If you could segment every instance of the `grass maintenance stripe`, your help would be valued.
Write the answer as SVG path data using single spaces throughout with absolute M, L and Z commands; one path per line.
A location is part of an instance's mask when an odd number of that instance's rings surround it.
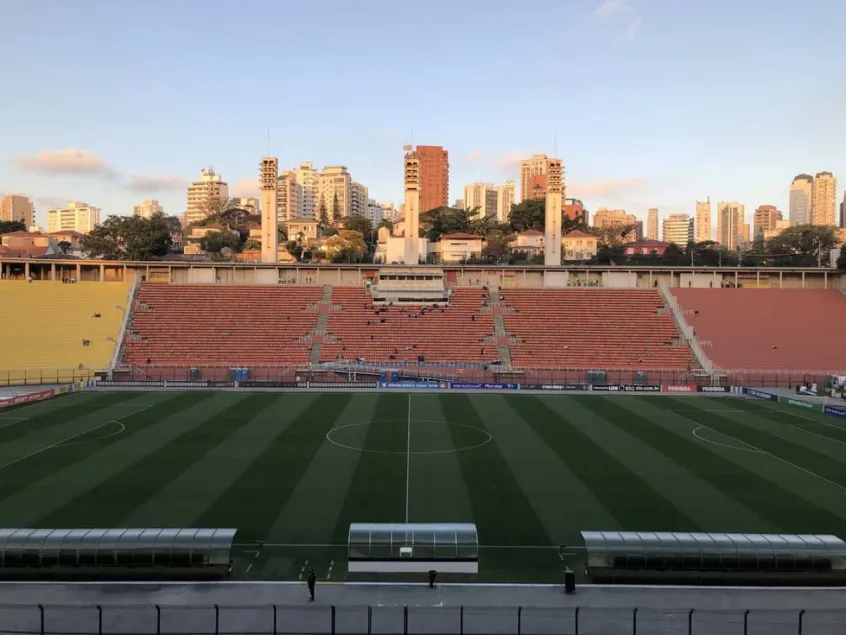
M 542 522 L 520 486 L 498 447 L 497 439 L 475 450 L 456 454 L 473 510 L 473 514 L 480 536 L 484 536 L 485 541 L 500 544 L 512 542 L 518 544 L 543 544 L 552 542 Z M 467 394 L 445 394 L 438 397 L 444 414 L 448 421 L 479 428 L 486 428 Z M 455 426 L 448 426 L 455 446 L 466 443 L 464 437 L 473 431 Z M 505 509 L 513 522 L 509 522 L 502 516 Z
M 642 479 L 580 430 L 576 424 L 548 407 L 542 400 L 536 397 L 516 397 L 511 399 L 512 408 L 552 447 L 580 480 L 585 483 L 601 502 L 627 531 L 651 531 L 661 526 L 665 531 L 689 531 L 697 529 L 694 522 L 654 490 Z
M 239 527 L 239 541 L 265 540 L 271 528 L 311 463 L 317 450 L 325 440 L 325 435 L 351 399 L 351 394 L 309 395 L 309 402 L 300 413 L 272 443 L 266 446 L 241 477 L 232 484 L 197 521 L 199 526 L 230 527 Z M 332 474 L 326 475 L 328 486 L 332 485 Z M 308 523 L 308 518 L 302 518 L 301 522 Z
M 651 418 L 633 417 L 625 423 L 626 430 L 652 446 L 673 456 L 683 457 L 685 466 L 728 496 L 733 498 L 768 521 L 781 533 L 842 533 L 844 522 L 828 509 L 817 506 L 766 478 L 754 469 L 756 458 L 766 456 L 722 449 L 706 444 L 693 437 L 691 422 L 709 426 L 719 415 L 712 412 L 698 413 L 687 411 L 688 425 L 680 426 L 683 420 L 667 409 L 667 403 L 656 404 L 648 397 L 628 397 L 641 401 L 645 410 L 653 413 Z M 725 457 L 722 452 L 734 452 L 738 455 L 736 461 Z

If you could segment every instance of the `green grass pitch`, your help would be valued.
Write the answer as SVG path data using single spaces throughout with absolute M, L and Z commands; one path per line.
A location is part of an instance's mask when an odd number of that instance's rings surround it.
M 236 578 L 296 580 L 307 563 L 317 569 L 319 580 L 348 581 L 345 545 L 350 522 L 420 522 L 476 522 L 481 544 L 479 581 L 560 581 L 563 561 L 580 568 L 579 530 L 833 533 L 846 538 L 846 424 L 820 414 L 734 397 L 600 396 L 589 395 L 346 393 L 140 392 L 87 392 L 0 412 L 0 524 L 7 527 L 237 527 Z M 267 543 L 258 554 L 254 542 Z

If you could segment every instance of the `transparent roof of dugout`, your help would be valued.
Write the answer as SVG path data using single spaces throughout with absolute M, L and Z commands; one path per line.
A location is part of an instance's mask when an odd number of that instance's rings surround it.
M 805 557 L 823 556 L 836 557 L 846 557 L 846 542 L 832 535 L 750 534 L 727 533 L 637 532 L 618 532 L 584 531 L 581 534 L 589 554 L 671 554 L 676 555 L 710 553 L 725 555 L 766 554 Z
M 352 523 L 349 530 L 349 558 L 395 559 L 400 555 L 400 547 L 411 547 L 413 559 L 440 558 L 478 558 L 478 536 L 475 523 Z
M 218 550 L 231 550 L 237 529 L 161 528 L 133 529 L 54 529 L 2 528 L 0 532 L 0 552 L 16 550 L 61 551 L 95 551 L 106 550 L 123 551 L 152 550 L 160 552 L 186 551 L 195 552 Z

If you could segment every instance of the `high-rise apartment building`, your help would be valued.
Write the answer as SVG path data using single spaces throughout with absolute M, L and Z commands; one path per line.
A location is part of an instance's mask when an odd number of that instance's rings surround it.
M 516 185 L 514 181 L 509 180 L 502 185 L 496 187 L 497 196 L 496 213 L 497 222 L 506 224 L 509 220 L 512 207 L 515 203 L 516 191 Z
M 278 221 L 281 223 L 286 222 L 303 217 L 303 188 L 297 180 L 296 171 L 290 170 L 280 172 L 277 182 L 277 209 Z
M 315 218 L 322 222 L 321 211 L 325 209 L 328 222 L 332 222 L 337 218 L 342 218 L 350 215 L 352 200 L 352 180 L 346 166 L 327 166 L 318 174 L 317 187 L 317 195 L 315 201 Z
M 293 170 L 296 181 L 302 189 L 302 199 L 300 204 L 299 217 L 314 219 L 317 215 L 317 210 L 316 206 L 318 186 L 318 172 L 313 166 L 311 162 L 302 162 L 299 167 Z
M 612 229 L 630 225 L 632 229 L 624 237 L 624 242 L 631 242 L 643 239 L 643 222 L 638 219 L 635 215 L 626 213 L 623 209 L 611 210 L 601 207 L 594 212 L 593 217 L 593 227 L 600 229 Z
M 464 203 L 465 209 L 473 210 L 478 208 L 479 212 L 478 218 L 487 217 L 496 217 L 497 213 L 498 193 L 495 185 L 483 183 L 475 183 L 464 187 Z
M 252 215 L 258 215 L 261 211 L 261 207 L 259 199 L 255 197 L 234 197 L 229 200 L 228 206 L 231 208 L 235 208 L 243 210 Z
M 694 219 L 687 214 L 672 214 L 663 220 L 663 241 L 673 243 L 683 248 L 690 242 L 694 240 Z
M 840 227 L 846 228 L 846 190 L 844 190 L 843 200 L 840 205 Z
M 350 215 L 367 217 L 369 204 L 368 199 L 368 188 L 360 183 L 353 181 L 351 183 L 351 194 Z
M 717 204 L 718 225 L 717 230 L 717 241 L 724 247 L 729 250 L 734 250 L 739 248 L 744 238 L 744 224 L 745 210 L 744 205 L 734 202 L 721 202 Z
M 776 229 L 777 221 L 782 220 L 782 214 L 774 205 L 761 205 L 754 211 L 753 220 L 753 240 L 759 241 L 764 240 L 765 235 L 769 232 Z
M 704 201 L 696 201 L 696 208 L 694 234 L 694 238 L 696 242 L 703 242 L 712 240 L 711 209 L 711 205 L 710 196 Z
M 648 209 L 646 239 L 655 241 L 659 240 L 658 236 L 659 216 L 659 210 L 655 208 Z
M 381 202 L 377 202 L 382 211 L 382 219 L 392 223 L 399 221 L 402 215 L 400 209 L 392 202 L 383 201 Z
M 370 221 L 375 231 L 383 220 L 383 209 L 380 203 L 379 203 L 373 199 L 368 199 L 368 204 L 366 216 Z
M 521 161 L 520 194 L 520 201 L 545 198 L 547 189 L 547 179 L 549 158 L 544 154 L 533 155 L 530 159 Z
M 419 145 L 410 153 L 410 157 L 418 160 L 420 173 L 420 213 L 439 207 L 449 206 L 449 160 L 448 151 L 440 146 L 423 146 Z
M 0 201 L 0 221 L 22 221 L 28 230 L 28 229 L 34 225 L 34 211 L 32 202 L 27 197 L 18 195 L 6 195 Z
M 831 172 L 824 171 L 816 174 L 812 183 L 812 192 L 811 221 L 814 225 L 829 226 L 837 226 L 837 191 L 836 193 L 837 183 L 836 179 Z
M 584 204 L 581 200 L 572 198 L 565 198 L 562 207 L 562 217 L 572 221 L 582 220 L 580 221 L 587 225 L 589 221 L 588 213 L 585 209 Z
M 201 170 L 200 179 L 189 185 L 187 189 L 187 196 L 186 217 L 189 223 L 194 223 L 202 220 L 213 214 L 220 212 L 229 200 L 229 190 L 228 185 L 219 174 L 209 168 Z
M 133 215 L 143 218 L 149 219 L 156 214 L 163 214 L 164 212 L 162 205 L 156 200 L 147 199 L 142 202 L 142 203 L 133 207 Z
M 812 222 L 812 201 L 813 177 L 807 174 L 800 174 L 795 177 L 790 187 L 789 210 L 789 219 L 791 226 L 809 224 Z
M 48 225 L 48 233 L 63 231 L 76 231 L 82 233 L 90 233 L 100 222 L 100 208 L 94 207 L 82 202 L 69 202 L 65 208 L 55 208 L 47 211 Z

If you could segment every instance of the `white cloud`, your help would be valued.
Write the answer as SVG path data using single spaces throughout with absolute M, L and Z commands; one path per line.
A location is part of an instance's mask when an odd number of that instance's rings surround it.
M 259 193 L 259 178 L 245 178 L 235 183 L 232 187 L 230 193 L 235 196 L 240 197 L 258 197 Z
M 56 150 L 45 150 L 35 155 L 23 155 L 18 158 L 17 163 L 18 168 L 27 172 L 33 172 L 48 175 L 67 175 L 96 177 L 108 179 L 114 179 L 117 175 L 114 169 L 104 160 L 90 151 L 69 148 Z
M 601 19 L 605 19 L 630 9 L 627 0 L 606 0 L 595 10 L 595 15 Z
M 468 161 L 478 161 L 484 159 L 485 155 L 484 151 L 480 150 L 473 150 L 468 157 Z
M 49 209 L 64 208 L 71 199 L 66 197 L 50 196 L 44 196 L 40 197 L 36 197 L 34 201 L 34 205 L 36 209 Z
M 635 36 L 639 30 L 641 26 L 643 21 L 641 17 L 637 17 L 631 22 L 624 33 L 622 34 L 620 39 L 624 41 L 631 41 Z
M 138 192 L 152 192 L 175 191 L 183 189 L 187 186 L 187 181 L 181 177 L 171 176 L 158 176 L 136 175 L 131 177 L 127 185 L 128 189 Z

